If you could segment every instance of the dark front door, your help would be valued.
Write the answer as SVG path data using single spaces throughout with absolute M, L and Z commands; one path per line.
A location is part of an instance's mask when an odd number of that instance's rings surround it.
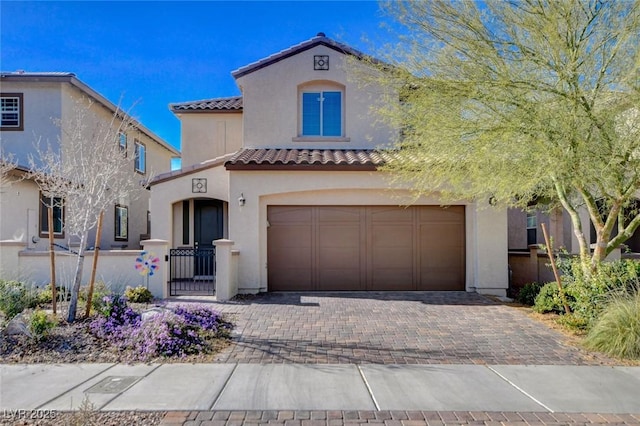
M 214 276 L 214 269 L 213 242 L 215 240 L 223 238 L 223 206 L 221 201 L 217 200 L 195 200 L 194 217 L 194 239 L 196 251 L 195 254 L 195 275 L 211 277 Z

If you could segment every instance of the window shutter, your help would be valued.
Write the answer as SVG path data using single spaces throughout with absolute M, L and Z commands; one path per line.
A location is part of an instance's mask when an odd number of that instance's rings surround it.
M 302 134 L 305 136 L 313 136 L 320 135 L 320 101 L 321 93 L 311 92 L 309 93 L 303 93 L 302 106 L 303 115 L 302 118 Z
M 323 114 L 323 123 L 322 136 L 342 136 L 342 131 L 341 120 L 342 116 L 341 111 L 341 92 L 324 92 L 323 95 L 324 98 L 322 116 Z

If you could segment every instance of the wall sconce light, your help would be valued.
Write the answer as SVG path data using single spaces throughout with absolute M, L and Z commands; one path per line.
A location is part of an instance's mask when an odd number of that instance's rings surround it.
M 497 203 L 497 198 L 496 200 L 495 196 L 490 196 L 488 200 L 488 202 L 491 206 L 495 206 Z
M 244 206 L 246 202 L 246 200 L 243 195 L 243 193 L 241 193 L 240 197 L 238 199 L 238 203 L 240 207 Z

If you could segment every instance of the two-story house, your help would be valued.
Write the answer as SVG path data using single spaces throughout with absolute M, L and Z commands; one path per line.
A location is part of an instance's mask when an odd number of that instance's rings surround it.
M 231 72 L 243 96 L 174 103 L 170 107 L 182 124 L 183 169 L 158 176 L 152 184 L 151 207 L 154 239 L 166 240 L 171 248 L 190 248 L 210 246 L 213 240 L 230 239 L 237 254 L 237 286 L 239 292 L 282 291 L 377 291 L 462 290 L 504 295 L 508 284 L 507 247 L 507 210 L 464 200 L 443 207 L 437 194 L 413 200 L 409 187 L 390 183 L 388 176 L 377 170 L 384 160 L 377 148 L 390 146 L 397 136 L 396 130 L 383 125 L 370 112 L 370 104 L 377 102 L 388 87 L 364 87 L 355 81 L 347 58 L 361 59 L 363 54 L 320 33 L 311 39 Z M 207 278 L 207 271 L 194 271 L 195 277 Z
M 61 130 L 64 123 L 72 119 L 78 108 L 91 109 L 86 119 L 96 121 L 86 123 L 86 131 L 90 133 L 98 121 L 110 124 L 118 107 L 81 81 L 73 73 L 59 73 L 3 72 L 0 76 L 0 142 L 4 155 L 11 155 L 18 166 L 15 173 L 24 174 L 29 169 L 31 156 L 38 160 L 37 149 L 46 150 L 47 144 L 57 151 L 65 144 L 69 136 Z M 25 242 L 29 250 L 48 250 L 48 225 L 46 204 L 52 204 L 43 195 L 34 181 L 24 178 L 0 189 L 0 241 Z M 149 190 L 136 199 L 124 199 L 105 212 L 102 235 L 99 245 L 102 249 L 120 248 L 139 249 L 141 239 L 147 239 L 150 232 L 149 217 Z M 155 174 L 164 173 L 171 170 L 171 159 L 180 155 L 178 151 L 139 122 L 134 122 L 134 126 L 111 143 L 118 144 L 133 159 L 132 166 L 143 181 Z M 58 245 L 64 247 L 73 242 L 65 232 L 65 211 L 63 203 L 54 203 L 54 236 Z M 91 247 L 95 238 L 95 230 L 89 239 Z

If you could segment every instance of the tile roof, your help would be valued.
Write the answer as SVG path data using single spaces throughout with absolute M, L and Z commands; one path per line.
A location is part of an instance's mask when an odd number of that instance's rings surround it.
M 367 55 L 345 44 L 336 41 L 327 37 L 324 33 L 320 32 L 315 37 L 295 45 L 257 61 L 242 67 L 232 72 L 233 78 L 238 78 L 262 68 L 312 48 L 319 45 L 323 45 L 339 52 L 352 55 L 358 58 L 362 58 Z
M 242 96 L 236 96 L 232 97 L 217 98 L 178 103 L 173 103 L 169 105 L 172 112 L 197 111 L 242 111 L 243 107 L 243 100 Z
M 225 164 L 226 169 L 280 169 L 284 170 L 295 169 L 323 168 L 358 169 L 374 170 L 385 162 L 385 155 L 375 150 L 313 149 L 243 149 L 231 157 Z

